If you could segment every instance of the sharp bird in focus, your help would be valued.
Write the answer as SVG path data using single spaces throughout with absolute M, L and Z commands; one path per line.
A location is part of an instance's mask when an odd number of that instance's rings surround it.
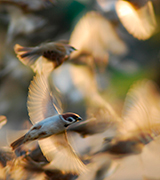
M 39 143 L 41 149 L 44 155 L 50 163 L 46 168 L 57 168 L 66 172 L 76 173 L 77 174 L 85 170 L 85 166 L 81 160 L 78 157 L 67 140 L 66 128 L 77 121 L 82 119 L 80 116 L 74 113 L 61 113 L 58 108 L 55 104 L 55 98 L 52 94 L 49 88 L 48 80 L 48 76 L 43 74 L 37 74 L 34 78 L 29 87 L 28 101 L 27 106 L 28 104 L 28 110 L 31 122 L 33 123 L 33 125 L 28 132 L 17 140 L 12 143 L 11 146 L 14 149 L 25 143 L 30 142 L 34 140 L 40 140 Z

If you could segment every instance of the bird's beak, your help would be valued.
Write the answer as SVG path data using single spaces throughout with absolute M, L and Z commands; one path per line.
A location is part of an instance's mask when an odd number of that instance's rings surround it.
M 80 117 L 79 117 L 75 120 L 80 121 L 83 119 Z
M 77 49 L 72 46 L 72 50 L 75 51 L 77 51 Z

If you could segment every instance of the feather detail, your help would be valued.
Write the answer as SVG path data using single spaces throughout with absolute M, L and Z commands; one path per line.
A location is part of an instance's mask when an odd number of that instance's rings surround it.
M 48 82 L 48 78 L 46 74 L 40 74 L 42 75 L 37 74 L 33 79 L 29 87 L 28 99 L 27 104 L 29 114 L 31 122 L 34 124 L 48 117 L 59 114 L 62 110 L 59 108 L 58 107 L 60 107 L 59 103 L 57 107 L 55 103 L 56 101 L 56 97 L 52 95 Z
M 39 144 L 44 155 L 50 163 L 44 167 L 46 168 L 44 169 L 52 169 L 57 168 L 67 173 L 71 172 L 71 173 L 75 174 L 79 174 L 87 170 L 86 166 L 79 158 L 76 153 L 73 149 L 69 143 L 67 139 L 67 134 L 65 133 L 61 133 L 63 134 L 53 135 L 46 139 L 39 141 Z
M 12 143 L 11 143 L 10 147 L 11 146 L 13 150 L 14 150 L 27 141 L 23 140 L 25 139 L 25 135 L 21 137 Z
M 127 30 L 130 34 L 131 34 L 136 38 L 143 40 L 145 40 L 151 37 L 155 31 L 157 25 L 155 16 L 153 6 L 151 1 L 149 1 L 144 5 L 138 9 L 137 9 L 129 2 L 125 1 L 121 1 L 119 0 L 116 4 L 116 11 L 119 18 L 123 25 Z
M 24 64 L 29 66 L 34 64 L 35 62 L 41 55 L 38 51 L 39 49 L 36 47 L 25 47 L 21 46 L 18 44 L 17 43 L 14 47 L 14 50 L 17 55 L 18 59 Z

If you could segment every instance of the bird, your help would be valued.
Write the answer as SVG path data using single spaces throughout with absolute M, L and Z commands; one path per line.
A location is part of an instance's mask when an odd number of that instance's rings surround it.
M 156 29 L 157 25 L 157 24 L 154 11 L 153 4 L 150 0 L 146 0 L 140 1 L 136 0 L 120 1 L 120 0 L 116 2 L 115 6 L 117 14 L 124 27 L 126 28 L 128 32 L 138 39 L 143 40 L 149 39 L 154 33 Z
M 123 158 L 133 155 L 142 155 L 143 150 L 148 144 L 156 139 L 160 133 L 159 109 L 160 108 L 159 103 L 160 98 L 158 90 L 156 85 L 152 80 L 143 79 L 145 80 L 140 80 L 132 85 L 129 90 L 126 97 L 122 114 L 122 120 L 117 129 L 116 133 L 111 138 L 106 137 L 104 140 L 102 145 L 99 150 L 91 155 L 91 162 L 87 165 L 90 173 L 82 173 L 78 179 L 84 179 L 85 176 L 89 179 L 96 179 L 95 175 L 95 171 L 98 172 L 102 169 L 98 169 L 99 171 L 95 168 L 99 167 L 99 163 L 103 163 L 103 159 L 105 158 L 105 162 L 110 159 L 111 164 L 106 171 L 108 165 L 104 163 L 102 167 L 105 171 L 106 174 L 101 175 L 109 176 L 115 172 L 118 168 Z M 102 156 L 102 159 L 97 158 Z M 98 159 L 95 162 L 94 159 Z
M 71 52 L 75 51 L 76 49 L 70 45 L 69 45 L 67 41 L 63 40 L 59 40 L 59 41 L 43 43 L 38 46 L 34 47 L 24 47 L 17 44 L 14 46 L 14 50 L 17 55 L 18 59 L 24 64 L 30 66 L 34 70 L 32 71 L 40 73 L 41 71 L 45 71 L 46 73 L 51 71 L 59 66 L 65 61 L 69 58 Z
M 126 45 L 118 36 L 113 26 L 110 21 L 109 21 L 103 16 L 99 13 L 95 11 L 89 11 L 79 20 L 71 34 L 70 39 L 69 41 L 71 45 L 76 47 L 79 51 L 76 51 L 71 54 L 71 58 L 75 60 L 78 58 L 83 62 L 87 63 L 91 66 L 93 62 L 100 67 L 105 67 L 108 63 L 109 53 L 111 53 L 115 55 L 123 55 L 127 54 L 128 50 L 127 46 Z
M 78 115 L 74 113 L 66 113 L 59 115 L 60 114 L 50 117 L 49 117 L 39 122 L 32 126 L 30 130 L 23 136 L 21 137 L 17 140 L 12 143 L 11 146 L 13 149 L 14 150 L 24 143 L 38 139 L 42 139 L 50 136 L 54 134 L 58 134 L 64 132 L 66 128 L 67 127 L 71 124 L 78 121 L 79 120 L 81 120 L 81 117 Z
M 155 15 L 155 11 L 153 5 L 153 0 L 140 0 L 142 1 L 136 0 L 111 0 L 113 1 L 107 0 L 97 0 L 97 3 L 100 8 L 105 12 L 112 11 L 116 12 L 117 15 L 120 21 L 124 27 L 128 32 L 130 34 L 134 37 L 140 40 L 146 40 L 150 38 L 156 31 L 157 25 L 157 23 Z
M 42 152 L 47 159 L 51 163 L 45 168 L 57 168 L 65 172 L 78 173 L 85 170 L 85 166 L 81 160 L 78 157 L 72 148 L 67 139 L 66 128 L 77 121 L 83 119 L 79 115 L 71 112 L 65 113 L 60 113 L 61 109 L 57 107 L 55 103 L 55 98 L 52 94 L 49 88 L 48 79 L 48 75 L 42 73 L 40 74 L 36 74 L 33 79 L 29 87 L 29 90 L 27 104 L 29 116 L 31 121 L 33 125 L 28 132 L 17 140 L 10 144 L 13 150 L 25 143 L 37 139 L 39 143 Z
M 157 88 L 156 84 L 153 81 L 149 80 L 141 80 L 134 84 L 133 84 L 128 93 L 124 104 L 124 108 L 122 118 L 123 120 L 117 131 L 117 135 L 112 139 L 110 139 L 106 138 L 104 141 L 104 145 L 101 151 L 102 152 L 106 152 L 114 157 L 119 158 L 129 156 L 127 155 L 140 154 L 143 150 L 144 146 L 148 144 L 152 141 L 156 139 L 156 138 L 160 133 L 160 129 L 159 112 L 160 108 L 159 103 L 160 97 Z
M 98 89 L 98 85 L 96 79 L 96 75 L 94 71 L 87 66 L 85 65 L 77 65 L 71 64 L 70 71 L 72 80 L 77 89 L 81 92 L 84 98 L 86 106 L 86 116 L 87 116 L 86 120 L 78 122 L 68 128 L 69 131 L 73 131 L 78 133 L 83 137 L 85 137 L 105 132 L 108 129 L 115 131 L 121 122 L 121 119 L 112 106 L 105 100 L 103 98 L 100 94 Z

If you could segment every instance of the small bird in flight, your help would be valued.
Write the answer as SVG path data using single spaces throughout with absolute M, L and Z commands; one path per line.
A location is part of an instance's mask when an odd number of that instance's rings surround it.
M 37 74 L 34 78 L 29 87 L 28 101 L 27 106 L 28 104 L 28 110 L 31 122 L 33 123 L 33 125 L 28 132 L 17 140 L 12 143 L 11 146 L 14 149 L 25 143 L 35 140 L 40 140 L 39 144 L 42 151 L 47 160 L 51 162 L 48 166 L 50 168 L 57 168 L 62 170 L 66 172 L 76 173 L 77 174 L 84 170 L 85 170 L 85 166 L 76 154 L 67 140 L 66 128 L 77 121 L 82 119 L 80 116 L 74 113 L 60 113 L 60 107 L 59 110 L 55 104 L 54 105 L 55 99 L 51 92 L 49 88 L 48 80 L 48 76 L 45 74 Z
M 59 66 L 65 61 L 69 59 L 70 53 L 76 50 L 75 48 L 68 44 L 69 43 L 63 40 L 62 40 L 60 41 L 44 43 L 43 43 L 38 46 L 34 47 L 25 47 L 21 46 L 18 44 L 16 44 L 14 48 L 15 52 L 16 53 L 19 60 L 24 64 L 30 66 L 33 70 L 35 72 L 41 73 L 41 71 L 45 72 L 46 73 L 50 73 L 51 71 Z

